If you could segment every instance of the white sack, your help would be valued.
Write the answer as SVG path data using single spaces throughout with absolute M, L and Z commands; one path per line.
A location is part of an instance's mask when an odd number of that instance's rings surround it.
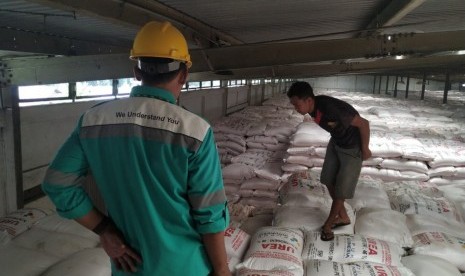
M 456 167 L 456 175 L 453 175 L 458 178 L 465 179 L 465 167 Z
M 281 178 L 284 172 L 283 171 L 281 167 L 282 167 L 282 162 L 267 162 L 260 168 L 256 168 L 254 171 L 257 177 L 270 180 L 273 181 L 281 181 Z
M 256 189 L 242 189 L 242 186 L 241 188 L 238 193 L 239 193 L 240 196 L 244 198 L 247 197 L 264 197 L 273 199 L 277 200 L 279 195 L 277 191 L 273 191 Z
M 243 268 L 239 268 L 241 269 L 238 269 L 235 275 L 238 276 L 303 276 L 303 271 L 298 269 L 294 270 L 258 270 Z
M 224 185 L 225 193 L 229 195 L 230 194 L 238 194 L 239 191 L 241 186 L 239 185 L 233 184 L 229 184 L 225 183 Z
M 407 226 L 413 236 L 423 233 L 430 232 L 440 232 L 448 234 L 453 236 L 460 237 L 465 239 L 465 224 L 452 220 L 444 218 L 440 218 L 423 215 L 409 214 L 411 215 L 406 215 L 407 221 L 406 219 Z
M 264 133 L 265 136 L 277 136 L 281 135 L 286 136 L 291 136 L 295 131 L 295 127 L 291 126 L 285 122 L 281 125 L 273 125 L 271 124 L 267 125 L 266 129 Z
M 414 171 L 420 173 L 424 173 L 424 174 L 428 172 L 428 168 L 426 164 L 423 162 L 418 161 L 414 160 L 409 160 L 397 158 L 397 159 L 388 158 L 383 160 L 379 166 L 382 168 L 397 170 L 402 171 Z
M 381 185 L 383 184 L 381 180 L 365 178 L 360 178 L 356 187 L 353 199 L 347 199 L 346 202 L 350 204 L 356 212 L 362 208 L 368 207 L 375 208 L 391 209 L 390 202 L 387 194 Z
M 248 198 L 241 198 L 240 203 L 246 205 L 250 205 L 259 208 L 272 208 L 272 209 L 276 208 L 278 204 L 278 200 L 277 199 L 262 197 L 250 197 Z
M 390 198 L 391 204 L 391 208 L 405 214 L 415 214 L 435 216 L 435 217 L 452 219 L 457 221 L 462 222 L 461 214 L 457 210 L 452 202 L 451 202 L 445 198 L 432 198 L 425 195 L 419 194 L 399 194 Z
M 454 203 L 456 207 L 461 214 L 462 218 L 465 222 L 465 183 L 463 184 L 449 185 L 445 186 L 441 186 L 437 189 L 439 189 L 443 192 L 444 196 L 445 197 Z
M 275 153 L 271 151 L 263 149 L 250 149 L 246 151 L 246 152 L 232 158 L 231 161 L 233 163 L 240 163 L 251 166 L 251 167 L 256 168 L 261 168 L 272 158 Z
M 399 181 L 395 182 L 384 183 L 384 188 L 389 196 L 390 197 L 399 195 L 401 196 L 406 194 L 410 194 L 414 196 L 420 194 L 429 197 L 435 198 L 439 198 L 444 197 L 444 193 L 440 191 L 438 186 L 432 183 L 416 181 Z
M 0 259 L 1 275 L 10 276 L 35 276 L 39 275 L 46 270 L 46 269 L 60 260 L 58 257 L 34 250 L 19 247 L 12 244 L 9 244 L 5 246 L 0 246 Z
M 285 164 L 281 166 L 281 169 L 285 172 L 299 172 L 308 170 L 308 167 L 303 165 L 295 164 Z
M 34 223 L 50 214 L 47 210 L 43 210 L 38 208 L 23 208 L 10 213 L 4 217 L 0 217 L 0 244 L 6 244 L 10 240 L 14 238 L 29 229 Z
M 314 155 L 315 153 L 315 148 L 311 146 L 307 147 L 297 147 L 291 146 L 286 150 L 289 155 L 298 155 L 307 156 Z
M 253 136 L 246 138 L 246 142 L 250 142 L 266 144 L 274 144 L 274 145 L 278 144 L 278 140 L 274 137 L 267 136 L 261 135 L 256 135 L 258 136 Z
M 293 164 L 298 164 L 303 165 L 307 167 L 313 167 L 314 165 L 313 160 L 314 159 L 309 156 L 297 155 L 290 155 L 286 157 L 282 160 L 286 163 Z
M 246 218 L 246 220 L 241 224 L 240 228 L 251 236 L 252 236 L 261 228 L 267 226 L 272 226 L 273 215 L 272 213 L 270 214 L 259 214 Z
M 252 120 L 236 117 L 225 117 L 213 125 L 214 131 L 217 132 L 222 133 L 233 134 L 237 135 L 244 136 L 251 127 L 254 126 L 254 121 Z
M 393 210 L 369 208 L 363 208 L 357 212 L 357 219 L 355 223 L 355 233 L 361 235 L 387 241 L 398 244 L 402 247 L 411 247 L 413 243 L 412 237 L 406 223 L 406 216 L 403 214 Z
M 465 271 L 465 239 L 453 236 L 438 232 L 428 232 L 413 236 L 414 243 L 412 248 L 410 250 L 410 254 L 421 255 L 426 255 L 438 257 L 448 261 L 455 265 L 460 271 Z
M 459 270 L 451 263 L 445 260 L 433 256 L 421 255 L 412 255 L 408 256 L 404 256 L 401 260 L 405 267 L 409 268 L 416 276 L 461 276 Z
M 230 226 L 224 231 L 224 235 L 225 245 L 230 271 L 234 271 L 234 267 L 241 261 L 244 254 L 248 247 L 251 238 L 249 234 L 239 228 L 232 227 Z
M 273 222 L 274 226 L 290 228 L 296 228 L 307 231 L 319 231 L 328 217 L 330 210 L 330 205 L 322 205 L 318 207 L 312 207 L 290 206 L 282 205 L 277 208 L 275 214 Z M 341 227 L 336 228 L 332 231 L 336 234 L 354 234 L 354 229 L 355 215 L 349 204 L 345 203 L 345 205 L 351 224 Z
M 305 262 L 306 271 L 305 269 L 305 275 L 314 276 L 344 275 L 345 276 L 375 276 L 373 275 L 382 276 L 415 276 L 408 268 L 402 267 L 389 266 L 381 264 L 366 262 L 358 262 L 347 264 L 323 260 L 310 260 Z
M 280 200 L 281 204 L 291 206 L 314 207 L 318 207 L 322 205 L 328 206 L 332 203 L 332 199 L 326 186 L 314 178 L 312 179 L 308 179 L 295 177 L 291 177 L 288 182 L 283 185 L 279 191 L 280 195 Z
M 303 233 L 299 230 L 274 227 L 264 227 L 256 232 L 251 241 L 250 246 L 245 255 L 242 263 L 237 266 L 236 269 L 247 268 L 257 270 L 294 270 L 303 271 L 303 265 L 301 256 L 303 243 Z
M 305 232 L 305 243 L 302 254 L 302 259 L 305 261 L 314 259 L 323 260 L 329 260 L 337 262 L 346 263 L 361 261 L 365 261 L 377 263 L 394 266 L 401 266 L 400 258 L 406 252 L 397 244 L 384 241 L 359 235 L 336 235 L 333 241 L 322 241 L 320 238 L 320 232 Z
M 437 150 L 434 152 L 435 156 L 433 161 L 429 161 L 428 164 L 431 168 L 433 168 L 445 166 L 457 166 L 455 167 L 465 166 L 465 154 L 452 150 Z
M 437 184 L 435 185 L 441 186 L 452 185 L 465 184 L 465 179 L 454 179 L 446 177 L 433 177 L 435 178 L 431 178 L 427 181 L 430 183 Z
M 61 261 L 47 269 L 41 276 L 80 276 L 84 275 L 101 276 L 107 276 L 111 275 L 111 268 L 110 259 L 102 248 L 92 248 L 83 250 Z
M 438 167 L 429 169 L 427 173 L 430 178 L 433 177 L 450 176 L 454 176 L 457 174 L 457 170 L 456 167 L 450 166 L 441 166 L 443 167 Z
M 404 154 L 403 153 L 402 149 L 398 146 L 388 141 L 376 141 L 376 139 L 370 139 L 370 143 L 369 146 L 373 156 L 374 157 L 391 158 L 400 157 Z
M 97 241 L 85 238 L 72 234 L 53 232 L 37 228 L 33 228 L 18 236 L 10 242 L 18 246 L 42 252 L 59 257 L 65 258 L 81 250 L 88 248 L 93 248 L 97 246 L 99 242 Z
M 238 163 L 234 163 L 226 166 L 222 169 L 222 174 L 223 178 L 239 180 L 244 180 L 249 179 L 256 176 L 255 175 L 254 168 L 250 166 Z
M 241 185 L 241 189 L 253 189 L 268 190 L 273 191 L 277 190 L 281 182 L 279 178 L 279 180 L 272 180 L 263 178 L 255 177 L 244 181 Z
M 382 163 L 382 162 L 384 159 L 380 157 L 372 157 L 368 159 L 363 161 L 362 164 L 362 166 L 373 166 L 373 167 L 377 166 Z
M 54 232 L 57 232 L 71 234 L 85 238 L 97 242 L 101 241 L 100 240 L 99 236 L 90 230 L 81 225 L 72 219 L 68 219 L 60 217 L 57 213 L 46 217 L 36 222 L 33 227 Z
M 313 133 L 300 133 L 298 132 L 293 135 L 290 140 L 290 144 L 295 147 L 307 147 L 312 146 L 317 147 L 326 146 L 328 143 L 330 138 L 330 134 L 322 129 L 322 131 L 320 131 Z

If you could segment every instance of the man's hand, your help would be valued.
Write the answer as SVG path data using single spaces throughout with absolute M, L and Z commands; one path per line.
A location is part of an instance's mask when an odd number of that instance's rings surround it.
M 142 260 L 139 254 L 134 251 L 130 246 L 126 245 L 124 238 L 120 231 L 117 229 L 113 223 L 111 223 L 104 229 L 100 235 L 100 239 L 102 247 L 115 264 L 116 268 L 120 270 L 124 270 L 126 272 L 137 272 L 137 265 L 141 264 Z
M 370 149 L 368 148 L 364 149 L 362 149 L 362 160 L 366 160 L 370 158 L 372 155 L 372 153 Z

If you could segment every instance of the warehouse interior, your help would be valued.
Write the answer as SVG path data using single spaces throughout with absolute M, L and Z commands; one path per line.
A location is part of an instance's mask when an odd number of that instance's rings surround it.
M 0 217 L 24 207 L 32 201 L 41 198 L 40 182 L 53 155 L 75 126 L 76 121 L 84 111 L 107 97 L 92 97 L 76 95 L 77 86 L 82 82 L 109 80 L 110 98 L 117 98 L 119 81 L 132 78 L 134 63 L 128 57 L 136 33 L 148 20 L 169 21 L 182 31 L 188 42 L 193 65 L 190 69 L 189 85 L 181 96 L 179 104 L 205 118 L 214 124 L 226 116 L 282 95 L 294 80 L 307 80 L 318 93 L 342 92 L 344 97 L 360 98 L 359 92 L 369 95 L 379 95 L 387 103 L 393 98 L 421 102 L 434 102 L 440 110 L 452 106 L 458 110 L 463 107 L 465 88 L 465 0 L 366 0 L 330 1 L 315 0 L 267 1 L 263 0 L 213 1 L 186 1 L 110 0 L 88 1 L 56 0 L 1 0 L 0 10 Z M 65 94 L 58 94 L 51 98 L 22 99 L 20 93 L 22 88 L 66 83 Z M 56 100 L 58 104 L 35 105 L 37 103 L 52 103 Z

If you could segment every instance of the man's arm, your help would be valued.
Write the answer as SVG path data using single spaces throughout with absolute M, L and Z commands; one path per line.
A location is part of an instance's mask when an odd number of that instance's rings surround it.
M 107 217 L 94 208 L 84 216 L 74 219 L 80 224 L 99 235 L 102 247 L 108 255 L 114 262 L 117 268 L 129 272 L 136 272 L 137 270 L 136 265 L 142 263 L 142 259 L 131 247 L 127 245 L 121 232 L 116 227 L 109 217 Z
M 227 262 L 227 256 L 225 247 L 224 234 L 224 230 L 223 232 L 203 234 L 202 237 L 204 245 L 205 245 L 208 256 L 213 267 L 213 276 L 230 276 L 231 274 L 228 267 Z
M 60 149 L 48 169 L 42 185 L 42 189 L 50 198 L 56 207 L 60 216 L 70 219 L 73 219 L 88 229 L 93 231 L 99 236 L 103 247 L 106 252 L 114 261 L 116 266 L 127 271 L 134 271 L 136 262 L 140 262 L 140 258 L 132 249 L 125 245 L 123 236 L 109 219 L 95 209 L 88 195 L 82 187 L 89 167 L 86 157 L 80 143 L 78 129 L 79 131 L 79 124 Z
M 359 130 L 361 138 L 361 143 L 362 159 L 365 160 L 371 157 L 372 156 L 371 151 L 369 148 L 370 134 L 370 129 L 368 120 L 365 119 L 358 115 L 355 115 L 352 121 L 351 120 L 351 125 L 357 127 Z

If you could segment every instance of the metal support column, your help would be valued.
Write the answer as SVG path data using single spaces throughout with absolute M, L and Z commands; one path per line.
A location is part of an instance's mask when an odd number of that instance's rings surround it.
M 373 89 L 372 94 L 375 94 L 376 80 L 377 76 L 376 75 L 374 76 Z
M 381 88 L 382 80 L 382 76 L 380 76 L 380 78 L 378 88 L 378 94 L 381 94 Z
M 4 118 L 4 126 L 0 127 L 0 188 L 0 212 L 5 214 L 16 210 L 23 207 L 24 203 L 22 175 L 22 159 L 21 146 L 20 123 L 20 115 L 18 91 L 17 87 L 9 86 L 0 88 L 1 98 L 1 117 Z
M 448 71 L 446 74 L 446 76 L 445 85 L 443 99 L 443 104 L 446 104 L 447 102 L 448 90 L 449 92 L 450 86 L 450 75 Z
M 407 79 L 406 86 L 405 95 L 406 100 L 408 97 L 409 89 L 410 77 L 408 74 Z
M 425 93 L 426 81 L 426 71 L 423 75 L 422 85 L 421 96 L 421 100 L 424 100 Z
M 387 75 L 386 80 L 386 85 L 385 94 L 388 94 L 389 82 L 389 75 Z
M 398 79 L 398 76 L 396 75 L 394 90 L 393 97 L 396 98 L 397 96 Z

